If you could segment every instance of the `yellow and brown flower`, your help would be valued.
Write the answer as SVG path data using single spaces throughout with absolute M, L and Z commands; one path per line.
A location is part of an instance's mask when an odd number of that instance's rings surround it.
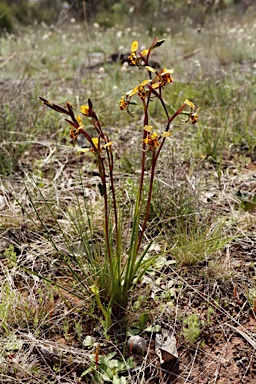
M 148 146 L 148 150 L 151 151 L 155 151 L 156 149 L 159 145 L 159 140 L 162 138 L 171 136 L 171 133 L 166 131 L 159 135 L 154 131 L 153 132 L 153 127 L 148 125 L 144 125 L 144 130 L 148 133 L 146 138 L 143 140 L 146 145 Z
M 197 108 L 196 110 L 194 103 L 186 99 L 184 102 L 186 104 L 190 107 L 191 111 L 185 114 L 188 114 L 190 119 L 192 123 L 192 124 L 196 124 L 198 121 L 198 116 L 199 118 L 198 112 L 200 108 Z
M 92 139 L 91 137 L 92 144 L 93 144 L 91 148 L 79 148 L 78 151 L 81 152 L 85 153 L 90 151 L 91 152 L 95 154 L 99 151 L 98 150 L 102 151 L 104 149 L 110 146 L 115 142 L 112 141 L 107 143 L 100 147 L 100 150 L 99 147 L 99 139 L 94 137 Z

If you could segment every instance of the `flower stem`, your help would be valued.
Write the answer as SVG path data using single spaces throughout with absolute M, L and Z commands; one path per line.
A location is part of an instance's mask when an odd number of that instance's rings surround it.
M 138 203 L 140 203 L 141 199 L 142 192 L 143 188 L 144 179 L 145 167 L 146 149 L 146 145 L 144 141 L 147 135 L 147 132 L 143 129 L 143 138 L 142 151 L 141 170 L 141 175 L 140 179 L 139 192 Z M 148 125 L 148 109 L 150 98 L 150 93 L 149 93 L 147 101 L 147 104 L 144 99 L 143 101 L 144 111 L 144 123 L 143 128 L 144 128 L 145 125 Z
M 156 153 L 157 152 L 153 151 L 152 156 L 152 164 L 150 180 L 150 184 L 149 189 L 147 202 L 146 206 L 146 210 L 142 227 L 138 243 L 137 248 L 137 253 L 138 253 L 146 227 L 148 219 L 150 206 L 151 198 L 152 198 L 153 186 L 155 171 L 157 159 Z
M 112 255 L 110 243 L 109 234 L 109 225 L 108 204 L 108 200 L 106 184 L 106 176 L 104 162 L 103 158 L 101 157 L 99 153 L 98 152 L 97 157 L 98 167 L 102 183 L 103 191 L 104 202 L 105 226 L 105 235 L 107 251 L 107 255 L 109 260 L 110 266 L 110 270 L 111 274 L 113 273 L 112 268 Z

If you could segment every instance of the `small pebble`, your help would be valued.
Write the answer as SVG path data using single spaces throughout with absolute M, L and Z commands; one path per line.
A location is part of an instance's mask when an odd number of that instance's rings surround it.
M 128 350 L 130 353 L 131 354 L 137 354 L 144 355 L 146 351 L 147 348 L 146 341 L 143 337 L 139 336 L 134 336 L 130 337 L 127 344 L 128 346 Z

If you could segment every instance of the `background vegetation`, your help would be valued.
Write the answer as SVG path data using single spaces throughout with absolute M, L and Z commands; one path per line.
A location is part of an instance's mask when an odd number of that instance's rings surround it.
M 162 21 L 168 22 L 171 14 L 174 19 L 185 14 L 189 14 L 194 21 L 204 22 L 206 16 L 208 16 L 235 5 L 235 11 L 244 12 L 252 5 L 253 1 L 249 0 L 199 0 L 195 1 L 191 0 L 187 1 L 161 0 L 141 0 L 137 1 L 131 0 L 127 1 L 99 0 L 58 0 L 54 1 L 48 0 L 2 0 L 0 6 L 0 30 L 13 31 L 23 25 L 34 24 L 43 21 L 50 24 L 55 24 L 64 18 L 73 16 L 78 20 L 96 21 L 98 19 L 103 25 L 108 26 L 115 25 L 117 19 L 127 22 L 127 14 L 136 14 L 136 20 L 131 16 L 130 21 L 135 23 L 140 19 L 145 22 L 145 13 L 147 21 L 153 24 Z

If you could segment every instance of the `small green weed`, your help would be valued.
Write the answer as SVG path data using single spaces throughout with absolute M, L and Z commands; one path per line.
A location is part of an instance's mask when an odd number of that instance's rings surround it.
M 4 252 L 4 257 L 6 257 L 8 264 L 8 266 L 10 269 L 17 266 L 17 255 L 13 245 L 10 245 Z
M 186 342 L 193 345 L 198 339 L 201 333 L 202 329 L 202 325 L 198 315 L 196 314 L 192 314 L 187 317 L 183 319 L 183 322 L 182 333 Z
M 102 383 L 110 382 L 116 384 L 129 384 L 128 377 L 125 373 L 134 367 L 134 361 L 132 357 L 130 357 L 123 361 L 115 358 L 116 353 L 115 352 L 104 355 L 99 355 L 99 348 L 96 348 L 96 353 L 91 355 L 91 359 L 95 366 L 91 366 L 85 371 L 83 373 L 81 377 L 85 377 L 85 381 L 89 377 L 99 384 L 104 384 Z

